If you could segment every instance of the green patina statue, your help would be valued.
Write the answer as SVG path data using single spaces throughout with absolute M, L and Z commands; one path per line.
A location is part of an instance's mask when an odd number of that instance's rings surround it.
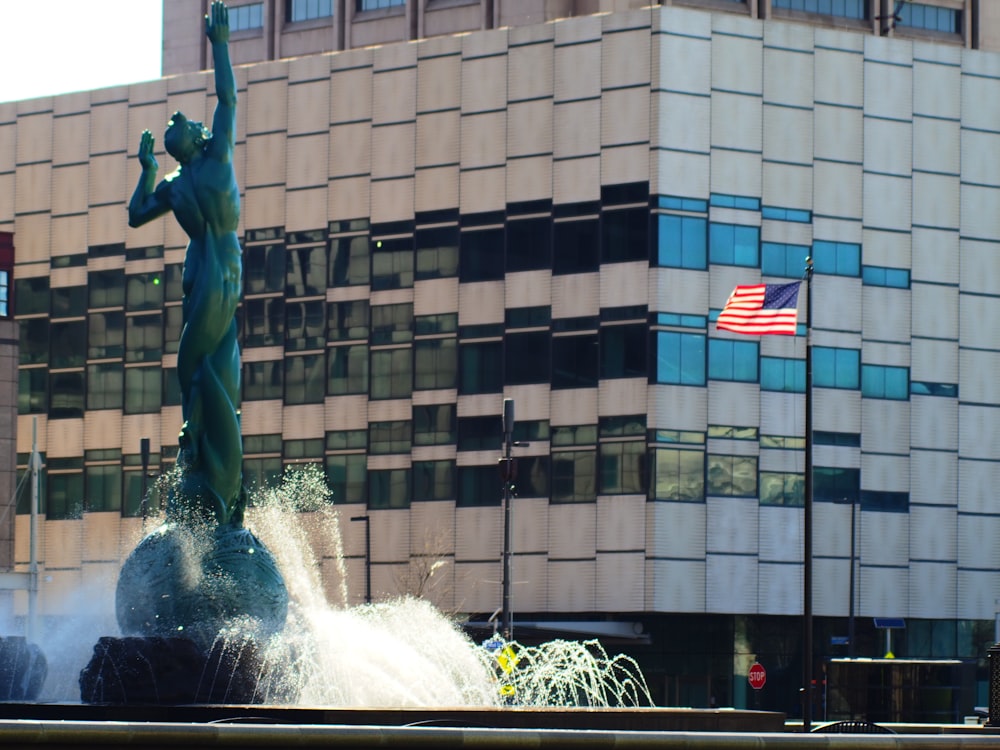
M 214 2 L 206 19 L 206 33 L 212 45 L 217 101 L 211 131 L 177 111 L 166 126 L 164 148 L 180 163 L 177 169 L 156 185 L 158 165 L 153 153 L 154 139 L 148 129 L 142 133 L 138 156 L 143 171 L 129 205 L 129 225 L 136 228 L 172 210 L 189 239 L 183 270 L 183 326 L 178 350 L 177 373 L 180 383 L 184 424 L 181 431 L 179 459 L 204 486 L 195 487 L 189 478 L 188 493 L 177 493 L 186 503 L 197 496 L 200 507 L 221 523 L 239 520 L 244 503 L 242 488 L 242 448 L 239 419 L 240 365 L 235 314 L 240 299 L 242 279 L 241 249 L 236 232 L 241 210 L 233 162 L 236 121 L 236 86 L 228 52 L 228 10 L 222 2 Z
M 216 0 L 205 18 L 207 36 L 212 45 L 217 102 L 211 131 L 177 111 L 168 122 L 163 145 L 180 166 L 158 184 L 153 135 L 144 130 L 137 155 L 143 171 L 129 205 L 129 226 L 138 227 L 171 211 L 189 238 L 183 269 L 183 325 L 178 349 L 177 372 L 182 398 L 182 418 L 177 466 L 168 491 L 165 523 L 142 540 L 123 565 L 117 587 L 116 608 L 120 627 L 125 635 L 184 635 L 207 647 L 232 621 L 254 620 L 266 633 L 282 629 L 287 612 L 287 591 L 272 555 L 242 523 L 247 495 L 242 483 L 242 443 L 239 414 L 241 372 L 235 315 L 242 289 L 242 253 L 237 234 L 241 203 L 233 163 L 236 117 L 236 85 L 228 51 L 229 27 L 227 6 Z

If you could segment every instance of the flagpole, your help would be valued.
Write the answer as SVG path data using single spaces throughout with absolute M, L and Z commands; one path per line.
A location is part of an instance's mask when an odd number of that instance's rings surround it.
M 811 348 L 813 259 L 807 256 L 804 276 L 807 283 L 805 374 L 805 409 L 804 422 L 805 464 L 804 468 L 803 585 L 803 732 L 811 732 L 813 698 L 813 638 L 812 605 L 812 508 L 813 504 L 812 407 L 812 353 Z

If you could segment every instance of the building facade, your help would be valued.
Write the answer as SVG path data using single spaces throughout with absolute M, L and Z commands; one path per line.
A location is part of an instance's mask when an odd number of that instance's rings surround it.
M 714 319 L 735 284 L 800 279 L 807 255 L 815 261 L 812 301 L 816 659 L 846 655 L 839 643 L 855 614 L 857 656 L 880 656 L 885 649 L 872 617 L 906 618 L 892 646 L 898 656 L 984 658 L 1000 593 L 1000 510 L 992 497 L 998 475 L 1000 316 L 1000 56 L 961 45 L 668 5 L 238 66 L 239 128 L 236 159 L 243 200 L 245 298 L 241 310 L 245 479 L 266 484 L 292 464 L 321 464 L 341 512 L 348 597 L 363 602 L 368 571 L 376 599 L 403 593 L 429 559 L 443 562 L 425 593 L 444 609 L 484 622 L 501 601 L 501 410 L 504 397 L 515 399 L 518 475 L 512 527 L 514 630 L 602 635 L 639 659 L 662 705 L 747 705 L 746 669 L 755 658 L 768 665 L 768 706 L 795 714 L 801 670 L 805 336 L 744 337 L 715 331 Z M 147 83 L 0 105 L 0 230 L 15 232 L 14 312 L 20 328 L 17 465 L 25 470 L 34 424 L 45 464 L 39 614 L 57 621 L 75 592 L 96 581 L 109 588 L 142 528 L 142 438 L 151 439 L 151 472 L 168 471 L 176 454 L 180 412 L 175 376 L 185 235 L 171 218 L 130 231 L 124 209 L 140 171 L 134 155 L 143 128 L 159 129 L 175 109 L 208 120 L 213 105 L 211 74 L 192 72 Z M 28 502 L 19 494 L 15 556 L 19 570 L 28 564 Z M 318 562 L 330 592 L 341 586 L 333 549 L 320 549 Z

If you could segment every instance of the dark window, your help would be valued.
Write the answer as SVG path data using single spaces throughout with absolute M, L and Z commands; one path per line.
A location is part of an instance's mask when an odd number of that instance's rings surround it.
M 642 260 L 649 261 L 648 238 L 649 212 L 646 207 L 603 211 L 601 222 L 601 249 L 603 262 L 613 262 Z
M 417 340 L 414 344 L 414 389 L 419 390 L 456 388 L 457 379 L 457 341 L 453 338 Z
M 433 445 L 450 444 L 456 442 L 456 411 L 455 404 L 436 404 L 434 405 L 414 405 L 412 409 L 414 434 L 413 439 L 414 445 Z
M 328 385 L 327 390 L 329 395 L 359 394 L 368 392 L 368 349 L 367 345 L 333 347 L 328 350 Z
M 459 254 L 459 231 L 457 226 L 428 229 L 418 229 L 415 234 L 416 250 L 416 265 L 415 276 L 416 280 L 456 276 L 458 272 Z
M 593 272 L 598 270 L 600 259 L 600 226 L 597 218 L 568 221 L 559 221 L 554 223 L 553 230 L 554 245 L 553 274 L 563 274 Z
M 526 497 L 549 498 L 551 490 L 551 467 L 550 456 L 523 456 L 515 458 L 516 473 L 514 485 L 514 493 L 516 497 Z
M 18 400 L 18 414 L 45 414 L 48 406 L 48 371 L 42 367 L 32 369 L 19 369 Z
M 328 303 L 327 308 L 328 321 L 327 330 L 327 336 L 329 341 L 338 341 L 364 339 L 368 338 L 370 311 L 368 300 L 354 300 L 356 301 L 332 302 Z
M 587 450 L 555 452 L 551 456 L 551 499 L 553 503 L 595 502 L 597 493 L 596 475 L 597 459 L 596 449 Z
M 160 367 L 134 367 L 125 369 L 125 409 L 125 414 L 159 412 L 161 407 L 162 379 Z
M 371 323 L 370 344 L 379 345 L 410 342 L 413 337 L 413 303 L 399 303 L 388 305 L 375 305 L 370 308 Z
M 533 331 L 520 333 L 508 333 L 505 339 L 505 384 L 549 383 L 551 375 L 550 356 L 550 337 L 548 331 Z
M 117 307 L 123 306 L 125 301 L 125 277 L 123 268 L 101 271 L 93 271 L 88 274 L 88 305 L 90 309 Z
M 49 276 L 39 276 L 19 279 L 14 281 L 15 297 L 15 307 L 17 315 L 26 315 L 46 313 L 50 312 Z
M 488 342 L 464 343 L 459 344 L 460 365 L 459 394 L 495 393 L 503 392 L 503 349 L 501 341 L 490 341 Z
M 360 503 L 365 501 L 367 469 L 367 457 L 363 454 L 340 454 L 326 456 L 326 470 L 327 482 L 331 492 L 331 501 L 335 504 Z
M 599 359 L 598 335 L 593 333 L 580 336 L 569 336 L 553 337 L 551 342 L 552 352 L 552 389 L 594 387 L 598 381 Z
M 646 324 L 629 324 L 625 325 L 605 326 L 600 329 L 601 378 L 618 378 L 645 377 L 647 372 L 647 355 L 646 351 L 647 329 Z
M 161 314 L 130 315 L 126 319 L 126 343 L 125 362 L 147 362 L 158 361 L 162 358 L 163 344 L 163 319 Z
M 906 513 L 909 509 L 909 492 L 861 490 L 860 497 L 861 508 L 866 511 L 895 512 Z
M 245 362 L 243 369 L 243 399 L 248 401 L 276 399 L 281 399 L 283 395 L 283 378 L 284 366 L 282 361 L 261 361 L 259 362 Z
M 166 264 L 164 267 L 163 277 L 164 283 L 164 297 L 166 302 L 178 302 L 182 300 L 183 296 L 183 264 L 179 263 L 177 264 Z M 247 256 L 245 252 L 244 257 L 244 273 L 246 269 L 246 260 Z
M 126 310 L 133 311 L 160 310 L 164 301 L 163 286 L 160 272 L 150 272 L 141 274 L 134 274 L 126 277 Z
M 370 395 L 371 399 L 382 399 L 405 398 L 410 396 L 412 392 L 412 352 L 410 347 L 376 350 L 371 351 L 370 380 L 371 378 Z
M 508 222 L 506 234 L 506 272 L 512 272 L 547 269 L 552 268 L 552 231 L 551 218 L 545 218 L 513 220 Z
M 51 368 L 58 369 L 82 366 L 86 360 L 86 333 L 87 325 L 85 320 L 66 322 L 58 321 L 52 322 L 50 329 L 50 349 L 49 360 Z
M 284 340 L 285 302 L 281 297 L 245 299 L 243 304 L 244 318 L 244 342 L 246 347 L 274 346 L 282 344 Z
M 456 502 L 457 507 L 479 507 L 500 505 L 503 494 L 501 476 L 496 465 L 484 466 L 458 466 L 458 496 Z
M 47 475 L 47 493 L 45 511 L 48 520 L 65 519 L 77 519 L 82 517 L 84 490 L 84 480 L 82 471 L 67 473 L 55 473 L 50 471 Z
M 285 358 L 285 404 L 322 403 L 324 398 L 324 358 L 322 354 L 311 354 Z
M 87 288 L 82 286 L 72 287 L 54 287 L 51 292 L 51 317 L 55 318 L 76 317 L 81 317 L 87 314 Z
M 85 404 L 84 373 L 80 371 L 70 372 L 52 373 L 50 377 L 50 398 L 48 415 L 50 419 L 78 418 L 83 416 Z
M 87 359 L 103 359 L 120 358 L 124 355 L 125 332 L 125 317 L 123 311 L 112 311 L 101 313 L 91 313 L 88 317 L 88 342 Z
M 326 245 L 310 247 L 291 249 L 286 249 L 286 278 L 285 293 L 287 297 L 296 297 L 315 296 L 326 293 Z
M 455 462 L 450 460 L 439 460 L 435 461 L 413 461 L 413 498 L 414 502 L 444 500 L 454 500 L 456 495 L 456 469 Z
M 162 406 L 178 406 L 182 404 L 182 399 L 179 381 L 177 375 L 176 368 L 164 368 L 162 371 L 162 381 L 163 385 L 162 396 Z
M 399 239 L 373 240 L 372 245 L 372 259 L 371 286 L 372 290 L 380 290 L 406 288 L 412 287 L 414 280 L 414 260 L 413 237 Z
M 411 492 L 411 469 L 388 469 L 384 470 L 369 470 L 368 475 L 369 494 L 368 507 L 372 509 L 406 508 L 410 506 Z
M 285 285 L 285 248 L 283 244 L 268 244 L 270 245 L 250 246 L 245 249 L 243 261 L 246 294 L 257 294 L 279 292 L 283 292 Z
M 91 364 L 87 366 L 87 393 L 86 406 L 87 410 L 112 409 L 120 409 L 123 404 L 124 378 L 123 365 L 119 362 Z
M 367 236 L 360 236 L 332 238 L 330 245 L 330 257 L 328 265 L 328 286 L 332 287 L 362 285 L 370 284 L 370 255 L 369 240 Z
M 628 441 L 602 443 L 599 447 L 599 460 L 600 494 L 646 494 L 645 481 L 645 463 L 646 449 L 645 442 Z
M 649 490 L 649 498 L 653 500 L 692 502 L 703 502 L 705 498 L 705 453 L 699 450 L 688 450 L 656 447 L 652 451 L 652 473 Z
M 19 361 L 20 365 L 37 364 L 43 364 L 48 361 L 49 351 L 49 338 L 50 322 L 48 317 L 36 318 L 19 320 Z
M 409 453 L 411 449 L 411 434 L 412 426 L 410 422 L 405 420 L 397 421 L 369 422 L 369 453 L 373 455 L 405 453 Z
M 499 450 L 502 440 L 502 421 L 500 415 L 488 415 L 490 416 L 463 417 L 458 420 L 458 430 L 457 449 L 463 451 Z
M 142 503 L 144 488 L 146 495 L 146 514 L 154 514 L 160 511 L 162 501 L 156 483 L 148 476 L 144 483 L 141 471 L 130 470 L 123 473 L 122 482 L 123 486 L 121 514 L 125 517 L 141 517 L 143 512 Z M 151 461 L 150 467 L 151 473 L 154 467 Z
M 286 313 L 285 342 L 285 351 L 298 351 L 322 348 L 325 344 L 325 329 L 326 319 L 325 304 L 323 300 L 286 302 L 285 309 Z
M 120 513 L 122 504 L 122 469 L 120 465 L 97 465 L 85 467 L 85 484 L 84 509 L 89 512 L 115 511 Z
M 179 305 L 164 307 L 163 315 L 164 325 L 164 340 L 163 349 L 165 353 L 175 353 L 178 351 L 179 341 L 183 324 L 183 308 Z
M 461 232 L 460 261 L 460 281 L 466 282 L 498 280 L 504 277 L 504 230 L 500 228 Z

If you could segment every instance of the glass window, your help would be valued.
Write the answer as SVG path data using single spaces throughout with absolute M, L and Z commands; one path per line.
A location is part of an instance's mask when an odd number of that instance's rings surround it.
M 413 303 L 400 303 L 389 305 L 375 305 L 370 308 L 371 322 L 370 341 L 372 345 L 379 345 L 410 342 L 413 337 Z
M 415 461 L 412 466 L 413 472 L 413 498 L 414 502 L 444 500 L 453 500 L 456 496 L 456 469 L 455 462 L 450 460 L 439 460 L 435 461 Z
M 435 404 L 433 405 L 414 405 L 412 409 L 414 434 L 413 439 L 414 445 L 432 445 L 451 444 L 456 442 L 456 411 L 455 404 Z
M 93 271 L 88 273 L 88 305 L 90 309 L 101 308 L 120 307 L 124 305 L 125 299 L 125 277 L 123 269 L 112 269 L 101 271 Z
M 500 415 L 486 415 L 488 416 L 463 417 L 458 420 L 458 428 L 457 449 L 462 451 L 498 450 L 502 443 L 502 419 Z
M 370 397 L 374 399 L 406 398 L 412 394 L 412 352 L 410 347 L 377 350 L 371 351 L 370 380 L 371 378 Z
M 163 385 L 162 394 L 162 406 L 177 406 L 182 404 L 182 398 L 176 368 L 163 368 L 162 373 L 162 381 Z
M 122 469 L 120 465 L 97 465 L 86 467 L 84 472 L 85 476 L 85 487 L 84 508 L 87 512 L 121 511 L 122 501 Z
M 855 503 L 859 501 L 860 495 L 860 470 L 856 468 L 822 467 L 814 467 L 813 476 L 813 496 L 816 501 Z
M 285 287 L 285 248 L 283 244 L 270 244 L 266 245 L 250 246 L 244 250 L 243 264 L 246 294 L 255 294 L 283 292 Z
M 503 392 L 503 347 L 501 341 L 488 341 L 490 342 L 459 343 L 460 365 L 459 394 L 496 393 Z
M 553 238 L 554 252 L 552 269 L 554 274 L 561 274 L 593 272 L 598 270 L 600 259 L 600 241 L 599 220 L 595 218 L 566 221 L 556 221 L 553 227 Z
M 646 476 L 645 464 L 646 448 L 644 441 L 602 443 L 599 447 L 599 460 L 600 494 L 646 494 L 645 480 Z
M 503 228 L 461 231 L 460 262 L 459 276 L 462 282 L 497 280 L 504 278 L 504 248 L 505 244 Z
M 287 465 L 312 463 L 317 465 L 324 454 L 324 438 L 311 438 L 307 439 L 298 439 L 284 440 L 282 444 L 283 463 Z
M 772 206 L 763 206 L 761 210 L 762 219 L 775 220 L 803 223 L 811 223 L 812 219 L 812 211 L 804 209 L 796 209 Z
M 125 414 L 159 412 L 161 407 L 162 379 L 160 367 L 134 367 L 125 369 Z
M 325 293 L 326 287 L 326 245 L 320 246 L 286 249 L 286 272 L 285 293 L 286 297 L 292 297 L 317 296 Z
M 616 378 L 647 377 L 647 356 L 646 352 L 647 326 L 643 323 L 601 327 L 599 335 L 600 339 L 600 373 L 602 378 Z
M 461 466 L 457 467 L 458 477 L 458 495 L 456 501 L 457 507 L 477 507 L 501 505 L 503 494 L 502 479 L 496 464 L 483 466 Z
M 125 332 L 125 317 L 122 311 L 112 311 L 101 313 L 91 313 L 88 317 L 88 342 L 87 359 L 103 359 L 120 358 L 124 355 Z
M 284 363 L 280 361 L 245 362 L 243 369 L 243 399 L 247 401 L 264 400 L 277 400 L 283 398 L 283 383 Z
M 164 297 L 166 302 L 178 302 L 182 300 L 183 296 L 183 264 L 179 263 L 175 264 L 165 264 L 163 274 Z M 247 250 L 244 254 L 244 272 L 246 268 Z
M 866 18 L 865 10 L 866 0 L 772 0 L 774 7 L 778 7 L 827 15 L 833 15 L 862 20 Z
M 126 319 L 126 343 L 125 362 L 147 362 L 158 361 L 162 358 L 163 344 L 163 319 L 161 314 L 130 315 Z
M 287 10 L 286 21 L 291 22 L 304 21 L 318 18 L 329 17 L 333 15 L 333 7 L 332 0 L 287 0 Z
M 860 495 L 860 503 L 862 510 L 869 511 L 892 512 L 906 513 L 909 509 L 909 492 L 904 492 L 861 490 Z
M 754 226 L 712 223 L 709 226 L 709 258 L 711 263 L 751 267 L 759 267 L 759 227 Z
M 84 373 L 81 371 L 52 373 L 50 377 L 50 398 L 48 415 L 50 419 L 78 418 L 83 416 L 85 404 Z
M 328 350 L 328 382 L 327 391 L 329 395 L 359 394 L 368 392 L 368 349 L 367 345 L 333 347 Z
M 764 275 L 791 278 L 802 278 L 806 268 L 806 259 L 809 255 L 809 247 L 800 245 L 769 242 L 763 242 L 761 246 L 761 270 Z
M 164 288 L 161 282 L 161 272 L 150 272 L 139 274 L 131 274 L 126 277 L 126 310 L 133 311 L 158 310 L 162 307 L 164 300 Z
M 405 420 L 395 421 L 369 422 L 369 454 L 376 455 L 402 453 L 409 453 L 411 449 L 411 433 L 412 427 L 410 422 Z
M 379 9 L 405 5 L 405 0 L 357 0 L 357 10 L 360 11 L 374 10 Z
M 551 341 L 552 353 L 552 377 L 551 384 L 553 389 L 595 387 L 598 381 L 599 359 L 598 335 L 594 333 L 580 336 L 567 336 L 553 337 Z
M 243 482 L 250 489 L 251 493 L 266 488 L 272 488 L 279 485 L 283 472 L 282 460 L 280 456 L 272 456 L 268 457 L 248 457 L 243 460 Z
M 414 260 L 413 237 L 397 239 L 376 240 L 372 242 L 372 257 L 371 286 L 372 290 L 380 290 L 406 288 L 412 287 L 414 282 Z
M 698 450 L 685 450 L 670 448 L 653 448 L 652 452 L 652 474 L 649 491 L 649 500 L 659 500 L 693 502 L 703 502 L 705 498 L 705 454 Z
M 592 425 L 555 425 L 551 427 L 551 445 L 556 446 L 585 445 L 591 445 L 597 443 L 597 424 Z
M 325 344 L 325 325 L 326 321 L 325 302 L 320 300 L 286 302 L 285 351 L 298 351 L 322 348 Z
M 716 496 L 732 496 L 753 497 L 757 496 L 757 481 L 758 477 L 756 456 L 738 456 L 710 454 L 707 456 L 706 473 L 708 494 Z
M 51 368 L 57 369 L 83 366 L 86 359 L 86 320 L 66 322 L 58 321 L 51 322 L 49 339 L 50 349 L 49 360 Z
M 643 260 L 648 262 L 649 256 L 648 242 L 649 228 L 649 212 L 647 207 L 603 211 L 601 221 L 601 262 L 613 262 Z
M 51 291 L 51 317 L 55 318 L 76 317 L 84 317 L 87 313 L 87 288 L 82 286 L 72 287 L 54 287 Z
M 801 360 L 775 357 L 760 357 L 760 384 L 762 390 L 801 393 L 805 393 L 805 361 Z
M 814 445 L 829 445 L 847 447 L 861 447 L 860 433 L 847 433 L 815 430 L 813 434 Z
M 906 269 L 871 266 L 865 265 L 862 269 L 862 282 L 867 285 L 889 287 L 907 289 L 910 287 L 910 272 Z
M 459 251 L 459 230 L 457 226 L 426 229 L 419 229 L 415 232 L 416 254 L 416 267 L 415 276 L 416 280 L 448 277 L 455 277 L 458 273 Z
M 372 509 L 407 508 L 410 506 L 411 490 L 411 469 L 388 469 L 386 470 L 369 470 L 368 475 L 369 492 L 368 507 Z
M 50 313 L 49 276 L 44 276 L 14 279 L 16 315 L 28 315 L 46 313 Z
M 755 341 L 741 341 L 711 338 L 709 342 L 708 355 L 708 374 L 710 379 L 744 382 L 758 382 L 758 359 L 759 343 Z
M 18 372 L 19 377 L 18 390 L 18 414 L 45 414 L 48 406 L 48 370 L 43 368 L 26 369 L 22 368 Z
M 154 479 L 148 477 L 144 483 L 141 471 L 130 470 L 123 473 L 122 482 L 123 486 L 121 514 L 125 517 L 142 517 L 142 507 L 143 491 L 145 487 L 146 501 L 146 515 L 160 511 L 162 500 L 157 485 Z
M 360 429 L 356 430 L 344 430 L 328 431 L 326 434 L 326 449 L 330 451 L 346 450 L 351 449 L 366 449 L 368 442 L 368 434 L 367 429 Z
M 813 251 L 814 269 L 816 273 L 856 277 L 860 275 L 861 267 L 861 245 L 854 243 L 814 240 Z
M 455 389 L 457 382 L 457 341 L 453 338 L 417 340 L 414 344 L 414 390 Z
M 523 456 L 514 458 L 516 476 L 513 490 L 515 497 L 526 497 L 549 498 L 551 490 L 550 483 L 550 457 L 546 456 Z
M 592 450 L 566 451 L 555 452 L 551 456 L 551 499 L 553 503 L 595 502 L 597 494 L 596 474 L 597 462 L 597 451 Z
M 907 400 L 910 392 L 909 381 L 909 368 L 903 367 L 872 365 L 864 364 L 861 368 L 861 389 L 863 397 L 897 400 Z
M 672 267 L 694 269 L 707 269 L 707 219 L 699 217 L 660 214 L 656 216 L 657 228 L 657 265 L 664 267 Z
M 552 226 L 550 217 L 539 218 L 512 220 L 508 222 L 506 236 L 506 271 L 511 272 L 545 269 L 552 269 Z
M 19 364 L 23 365 L 34 364 L 43 364 L 48 361 L 49 349 L 49 338 L 50 322 L 48 317 L 24 319 L 19 321 Z
M 180 336 L 183 324 L 183 308 L 179 305 L 164 307 L 163 315 L 164 327 L 163 335 L 164 339 L 163 344 L 163 351 L 166 353 L 176 353 L 178 350 Z
M 84 491 L 84 480 L 82 471 L 69 473 L 55 473 L 50 471 L 47 475 L 47 493 L 45 511 L 47 520 L 66 519 L 77 519 L 82 518 Z
M 252 3 L 254 4 L 242 5 L 229 8 L 229 14 L 230 30 L 234 32 L 262 28 L 263 24 L 263 3 Z
M 244 321 L 244 341 L 246 347 L 271 346 L 280 345 L 284 342 L 285 300 L 279 296 L 269 298 L 247 299 L 243 302 Z
M 550 336 L 548 331 L 532 331 L 530 332 L 508 333 L 505 338 L 505 384 L 550 383 Z
M 910 386 L 910 394 L 948 397 L 957 398 L 958 394 L 958 385 L 945 383 L 925 382 L 911 381 Z
M 709 203 L 712 206 L 745 210 L 756 211 L 760 210 L 761 204 L 760 199 L 753 197 L 727 194 L 711 193 Z
M 120 409 L 123 404 L 124 378 L 123 365 L 119 362 L 91 364 L 87 366 L 87 393 L 86 406 L 88 410 L 111 409 Z
M 341 302 L 331 302 L 327 304 L 328 323 L 327 328 L 327 336 L 329 341 L 338 341 L 364 339 L 368 338 L 370 315 L 369 300 L 356 300 Z
M 300 356 L 286 357 L 284 361 L 285 397 L 285 404 L 322 403 L 324 398 L 324 358 L 322 354 L 310 354 Z
M 656 331 L 654 340 L 656 349 L 656 362 L 655 383 L 680 385 L 706 385 L 706 336 L 702 334 L 665 331 Z
M 760 501 L 762 505 L 779 505 L 800 507 L 804 505 L 804 475 L 799 473 L 771 472 L 762 471 L 759 478 L 760 484 Z
M 330 245 L 330 257 L 328 265 L 329 278 L 328 287 L 334 287 L 360 285 L 367 285 L 370 281 L 370 244 L 367 235 L 348 237 L 341 237 L 332 239 Z
M 327 482 L 331 492 L 331 501 L 335 504 L 360 503 L 365 501 L 367 481 L 367 458 L 365 454 L 340 454 L 326 456 L 326 472 Z
M 860 352 L 857 350 L 815 346 L 812 351 L 812 362 L 813 366 L 812 381 L 814 386 L 849 389 L 858 389 L 860 385 Z
M 914 2 L 902 3 L 897 12 L 898 18 L 897 25 L 942 32 L 956 34 L 961 32 L 961 11 L 955 8 L 949 8 Z

